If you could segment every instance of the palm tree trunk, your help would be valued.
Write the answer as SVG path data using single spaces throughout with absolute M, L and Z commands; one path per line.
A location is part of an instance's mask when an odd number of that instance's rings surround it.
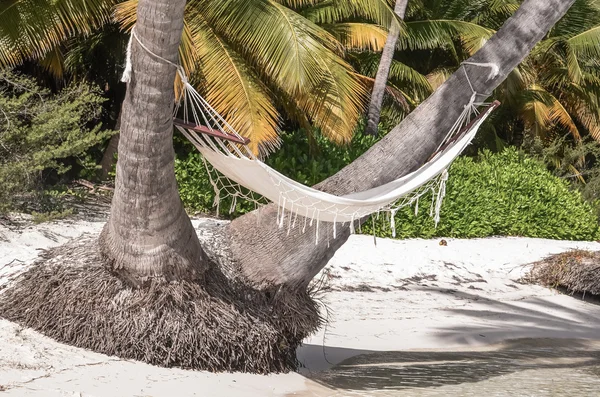
M 100 163 L 101 168 L 99 174 L 100 180 L 107 180 L 114 164 L 115 160 L 115 156 L 118 152 L 118 147 L 120 138 L 120 134 L 119 132 L 121 124 L 121 118 L 122 112 L 120 112 L 117 121 L 115 128 L 117 131 L 117 133 L 111 137 L 107 146 L 103 154 L 102 159 Z
M 414 170 L 425 162 L 442 141 L 451 126 L 461 113 L 472 94 L 465 76 L 465 70 L 477 92 L 488 96 L 527 55 L 535 45 L 567 11 L 575 0 L 525 0 L 520 8 L 488 42 L 469 61 L 478 63 L 492 62 L 500 67 L 499 75 L 489 80 L 489 69 L 470 65 L 461 68 L 453 75 L 432 95 L 379 142 L 358 159 L 335 175 L 318 185 L 319 188 L 333 194 L 345 194 L 365 190 L 391 181 Z M 290 231 L 278 229 L 276 225 L 277 207 L 272 204 L 261 210 L 259 225 L 253 212 L 232 222 L 226 231 L 233 254 L 246 277 L 255 284 L 261 286 L 286 285 L 291 287 L 305 285 L 323 268 L 336 251 L 349 237 L 349 228 L 339 228 L 336 239 L 332 238 L 332 224 L 322 223 L 320 229 L 321 236 L 329 236 L 329 244 L 322 242 L 315 244 L 315 233 L 301 233 L 299 226 Z
M 373 88 L 371 99 L 368 110 L 368 119 L 365 134 L 372 135 L 377 135 L 378 131 L 378 127 L 381 111 L 384 96 L 390 69 L 394 54 L 395 48 L 400 32 L 400 26 L 396 21 L 392 21 L 391 25 L 381 57 Z M 403 21 L 407 5 L 409 0 L 396 0 L 394 11 L 399 18 Z
M 174 161 L 172 113 L 174 98 L 173 84 L 176 68 L 164 59 L 177 63 L 179 45 L 183 28 L 183 16 L 186 0 L 139 0 L 135 31 L 141 43 L 163 60 L 150 54 L 134 38 L 132 49 L 132 76 L 123 105 L 115 190 L 110 217 L 100 237 L 100 246 L 103 254 L 112 265 L 113 269 L 135 285 L 149 278 L 162 278 L 167 280 L 196 279 L 202 276 L 207 262 L 192 224 L 183 207 L 178 193 L 174 171 Z

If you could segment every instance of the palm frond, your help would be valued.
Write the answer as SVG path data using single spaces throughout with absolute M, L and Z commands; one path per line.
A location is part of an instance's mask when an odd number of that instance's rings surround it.
M 363 111 L 366 95 L 364 84 L 354 76 L 352 68 L 337 54 L 343 52 L 343 46 L 327 31 L 278 3 L 263 0 L 241 1 L 208 0 L 212 5 L 207 12 L 207 20 L 217 33 L 221 36 L 252 65 L 264 81 L 282 91 L 297 104 L 330 139 L 339 142 L 348 142 L 353 134 L 355 125 Z
M 571 81 L 576 84 L 580 84 L 582 79 L 582 71 L 580 66 L 579 59 L 573 47 L 569 45 L 565 48 L 566 55 L 565 59 L 568 75 Z
M 43 67 L 55 78 L 59 80 L 63 78 L 65 71 L 64 57 L 62 53 L 58 47 L 55 47 L 50 51 L 42 58 L 37 62 Z
M 561 126 L 568 130 L 576 141 L 581 141 L 581 136 L 579 131 L 574 121 L 571 116 L 567 110 L 559 100 L 553 97 L 552 105 L 549 109 L 549 116 L 555 125 Z
M 397 91 L 402 93 L 407 100 L 413 104 L 418 104 L 429 96 L 434 90 L 427 76 L 420 73 L 415 69 L 406 64 L 394 59 L 391 63 L 388 78 L 388 85 L 394 87 Z M 377 75 L 380 59 L 379 54 L 367 53 L 353 54 L 353 56 L 359 66 L 359 72 L 368 77 L 373 78 Z
M 405 23 L 405 30 L 402 31 L 398 41 L 397 48 L 401 50 L 428 50 L 440 48 L 454 47 L 454 40 L 460 40 L 463 44 L 468 52 L 474 52 L 481 46 L 484 41 L 488 39 L 493 35 L 494 31 L 470 22 L 449 20 L 426 20 L 422 21 L 413 21 Z
M 436 68 L 435 70 L 429 73 L 426 77 L 433 90 L 435 90 L 445 82 L 454 72 L 456 68 Z
M 593 0 L 575 0 L 575 1 L 568 11 L 554 26 L 549 33 L 549 37 L 567 37 L 579 34 L 580 32 L 585 31 L 594 27 L 600 17 L 600 12 L 597 7 L 593 5 Z
M 267 1 L 255 0 L 249 2 L 237 0 L 231 1 L 207 1 L 211 7 L 206 13 L 201 15 L 207 19 L 207 23 L 235 49 L 246 56 L 262 74 L 271 79 L 288 92 L 298 91 L 305 87 L 313 88 L 318 85 L 321 68 L 314 54 L 331 56 L 331 49 L 342 49 L 341 45 L 331 34 L 280 4 Z
M 129 32 L 135 24 L 137 20 L 137 10 L 138 0 L 123 0 L 115 7 L 113 15 L 113 20 L 119 24 L 123 30 Z
M 279 145 L 279 118 L 278 113 L 270 99 L 267 88 L 252 73 L 246 66 L 243 58 L 226 44 L 211 28 L 205 21 L 196 16 L 190 23 L 190 31 L 201 67 L 201 77 L 202 87 L 208 102 L 241 134 L 251 140 L 250 145 L 255 154 L 264 155 L 273 150 Z
M 411 97 L 400 89 L 390 84 L 387 84 L 385 89 L 385 93 L 390 97 L 395 105 L 401 109 L 407 114 L 410 110 L 410 106 L 416 106 L 417 104 Z M 356 75 L 365 82 L 368 89 L 372 91 L 373 86 L 375 82 L 375 79 L 371 77 L 363 75 Z
M 306 95 L 302 94 L 294 98 L 297 106 L 307 112 L 314 124 L 322 130 L 323 134 L 336 143 L 349 143 L 353 135 L 355 127 L 364 111 L 368 93 L 366 87 L 357 75 L 351 71 L 348 65 L 335 58 L 324 57 L 319 60 L 324 70 L 321 79 L 320 85 Z
M 0 14 L 3 22 L 0 26 L 0 66 L 12 66 L 27 59 L 39 59 L 44 57 L 57 46 L 69 38 L 78 35 L 87 35 L 92 31 L 110 20 L 110 12 L 116 0 L 19 0 L 21 1 L 12 0 L 1 5 Z
M 500 28 L 502 24 L 516 12 L 520 6 L 521 0 L 492 0 L 490 1 L 486 1 L 484 5 L 481 9 L 471 20 L 473 22 L 484 26 L 488 26 L 496 29 Z
M 525 91 L 525 97 L 529 99 L 525 103 L 522 116 L 525 123 L 541 137 L 546 137 L 548 133 L 553 126 L 559 126 L 568 130 L 576 141 L 580 141 L 581 137 L 578 129 L 570 114 L 556 97 L 539 85 L 532 85 Z
M 301 11 L 302 16 L 315 23 L 322 24 L 331 24 L 353 20 L 367 21 L 389 29 L 390 25 L 394 20 L 399 23 L 401 22 L 394 12 L 392 3 L 387 0 L 327 0 L 317 4 L 314 6 Z
M 405 87 L 413 94 L 413 100 L 420 102 L 426 99 L 432 93 L 434 89 L 427 77 L 405 64 L 395 60 L 393 60 L 390 67 L 389 77 L 396 86 Z
M 577 56 L 587 58 L 600 58 L 600 25 L 567 39 L 567 42 Z
M 376 25 L 364 23 L 351 23 L 340 23 L 322 26 L 337 38 L 344 47 L 349 50 L 363 51 L 372 51 L 379 52 L 383 50 L 387 37 L 387 31 Z
M 600 109 L 598 106 L 598 97 L 588 89 L 573 85 L 569 90 L 563 93 L 565 106 L 571 114 L 573 114 L 579 122 L 595 140 L 600 141 Z
M 445 4 L 436 14 L 444 19 L 451 20 L 460 20 L 472 22 L 482 26 L 489 27 L 493 29 L 497 29 L 520 7 L 521 0 L 452 0 L 444 2 L 450 4 Z
M 293 9 L 297 11 L 306 8 L 318 5 L 318 4 L 323 3 L 323 0 L 273 0 L 289 8 Z

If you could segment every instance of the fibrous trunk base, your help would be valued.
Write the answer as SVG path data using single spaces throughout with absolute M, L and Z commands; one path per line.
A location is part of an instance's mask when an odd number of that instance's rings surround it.
M 271 294 L 256 290 L 227 279 L 219 270 L 208 270 L 205 285 L 187 281 L 175 282 L 150 280 L 140 288 L 132 288 L 112 273 L 103 263 L 98 251 L 97 240 L 87 237 L 49 251 L 25 273 L 17 277 L 5 291 L 0 294 L 0 316 L 39 331 L 59 341 L 106 354 L 143 361 L 154 365 L 214 371 L 240 371 L 258 373 L 283 372 L 295 369 L 297 364 L 295 350 L 304 337 L 316 330 L 320 324 L 317 305 L 306 291 Z

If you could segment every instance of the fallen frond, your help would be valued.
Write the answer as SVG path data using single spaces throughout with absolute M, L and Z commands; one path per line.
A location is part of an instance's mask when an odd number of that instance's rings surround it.
M 526 282 L 537 283 L 552 288 L 564 288 L 571 292 L 598 295 L 600 295 L 600 252 L 596 252 L 579 250 L 574 250 L 563 253 L 550 256 L 533 264 L 531 271 L 525 278 Z

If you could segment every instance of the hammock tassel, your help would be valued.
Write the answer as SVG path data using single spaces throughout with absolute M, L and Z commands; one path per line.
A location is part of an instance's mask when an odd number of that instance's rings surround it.
M 282 228 L 284 224 L 285 215 L 285 211 L 286 197 L 284 197 L 283 200 L 283 204 L 281 208 L 281 218 L 279 224 L 279 228 Z
M 395 216 L 398 209 L 392 209 L 390 212 L 391 218 L 390 220 L 390 224 L 392 232 L 392 237 L 395 238 L 396 236 L 396 229 Z
M 440 181 L 440 185 L 437 196 L 435 206 L 435 218 L 434 216 L 435 227 L 437 228 L 440 220 L 440 216 L 441 208 L 446 192 L 446 183 L 448 179 L 448 173 L 445 168 L 442 173 Z
M 432 194 L 432 198 L 430 207 L 429 216 L 429 217 L 433 217 L 434 215 L 435 203 L 436 197 L 436 193 L 435 188 L 432 188 L 431 190 Z
M 307 224 L 308 216 L 308 206 L 306 209 L 306 213 L 304 217 L 304 224 L 302 229 L 302 233 L 305 233 L 306 228 Z
M 315 241 L 315 245 L 318 245 L 319 237 L 319 226 L 320 222 L 318 218 L 319 216 L 319 214 L 317 214 L 316 225 L 316 232 Z
M 374 240 L 374 245 L 377 246 L 376 234 L 375 229 L 375 218 L 373 217 L 371 217 L 372 221 L 373 236 Z
M 336 239 L 337 235 L 337 213 L 334 219 L 333 226 L 333 238 Z
M 276 223 L 279 227 L 280 222 L 281 206 L 282 193 L 280 193 L 279 196 L 278 204 L 277 205 L 277 210 Z
M 289 236 L 291 230 L 292 224 L 292 219 L 288 220 L 288 223 L 287 236 Z M 294 205 L 293 202 L 290 210 L 292 214 L 294 211 Z

